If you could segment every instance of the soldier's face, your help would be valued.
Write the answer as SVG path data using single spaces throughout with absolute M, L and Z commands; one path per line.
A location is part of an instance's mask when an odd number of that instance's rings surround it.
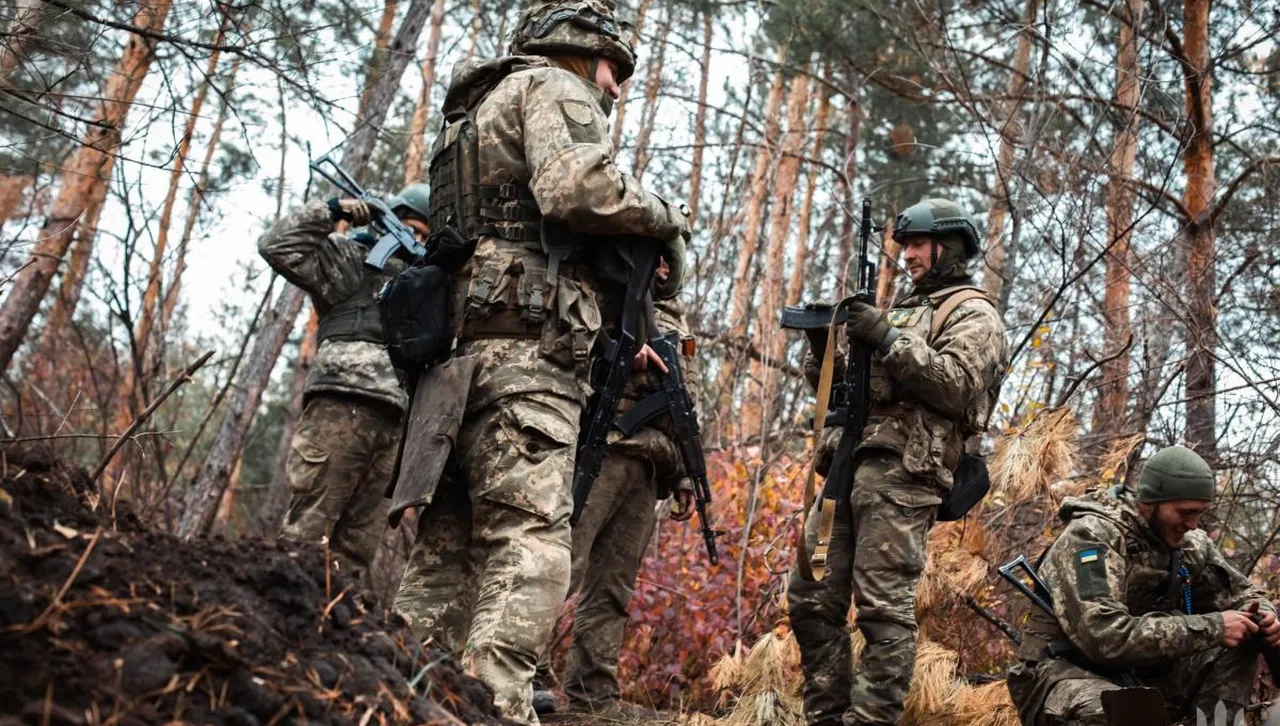
M 426 243 L 429 233 L 429 225 L 421 220 L 413 217 L 408 217 L 403 220 L 406 226 L 413 230 L 415 237 L 419 243 Z
M 898 240 L 902 246 L 904 263 L 913 282 L 918 283 L 928 274 L 933 264 L 933 241 L 931 237 L 924 235 L 906 235 Z
M 593 82 L 616 101 L 620 96 L 620 87 L 617 81 L 617 71 L 616 64 L 611 60 L 601 57 L 596 64 L 595 76 Z
M 1157 504 L 1151 507 L 1148 517 L 1148 523 L 1152 530 L 1171 548 L 1179 546 L 1187 533 L 1200 527 L 1200 519 L 1209 506 L 1208 502 L 1197 500 L 1177 500 Z

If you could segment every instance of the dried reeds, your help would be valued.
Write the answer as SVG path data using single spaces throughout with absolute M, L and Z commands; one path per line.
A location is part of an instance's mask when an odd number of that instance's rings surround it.
M 714 675 L 718 689 L 728 686 L 740 695 L 730 715 L 717 721 L 724 726 L 803 726 L 804 721 L 801 694 L 803 679 L 799 669 L 799 649 L 791 630 L 786 624 L 780 624 L 761 637 L 743 659 L 739 650 L 732 659 L 722 658 Z
M 1068 476 L 1077 467 L 1078 453 L 1073 439 L 1078 426 L 1073 414 L 1068 408 L 1043 410 L 1022 429 L 1004 437 L 998 442 L 990 467 L 994 496 L 1005 502 L 1025 501 L 1034 497 L 1058 501 L 1053 485 Z
M 938 717 L 944 717 L 951 712 L 953 703 L 960 684 L 957 679 L 959 658 L 957 653 L 929 640 L 920 640 L 917 646 L 915 667 L 910 689 L 904 705 L 904 724 L 915 724 L 919 726 L 932 723 L 942 723 Z
M 948 595 L 974 593 L 988 580 L 989 566 L 984 556 L 986 533 L 977 519 L 940 523 L 931 531 L 928 544 L 926 565 L 921 577 L 916 595 L 916 612 L 918 620 L 922 620 L 927 613 L 942 603 Z
M 1005 681 L 998 681 L 976 686 L 965 686 L 956 693 L 953 709 L 955 726 L 1019 726 L 1020 721 L 1015 708 L 1012 704 Z

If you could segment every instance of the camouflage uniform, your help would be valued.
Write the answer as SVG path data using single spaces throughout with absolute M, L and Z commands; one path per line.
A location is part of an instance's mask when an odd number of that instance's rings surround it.
M 1130 494 L 1117 498 L 1106 490 L 1065 500 L 1058 515 L 1067 525 L 1044 556 L 1038 570 L 1050 591 L 1057 618 L 1033 609 L 1020 651 L 1021 662 L 1010 671 L 1008 685 L 1023 724 L 1030 726 L 1107 726 L 1100 699 L 1102 691 L 1118 689 L 1119 672 L 1126 668 L 1141 684 L 1159 689 L 1169 704 L 1185 718 L 1198 709 L 1211 716 L 1220 700 L 1232 718 L 1248 701 L 1258 663 L 1258 651 L 1252 647 L 1225 648 L 1223 610 L 1240 610 L 1255 600 L 1265 609 L 1273 609 L 1262 591 L 1231 565 L 1202 530 L 1189 531 L 1179 549 L 1170 549 L 1147 523 Z M 1191 612 L 1187 614 L 1180 566 L 1186 567 L 1191 596 Z M 1057 653 L 1069 648 L 1060 658 L 1050 654 L 1048 647 L 1053 642 Z
M 496 701 L 510 718 L 533 724 L 531 678 L 570 584 L 570 487 L 579 422 L 587 391 L 587 357 L 602 323 L 593 280 L 607 293 L 617 281 L 598 277 L 594 258 L 614 252 L 615 243 L 603 235 L 629 234 L 660 239 L 678 238 L 683 228 L 681 215 L 614 165 L 601 89 L 540 57 L 519 56 L 461 64 L 455 71 L 444 109 L 446 115 L 474 109 L 481 184 L 528 189 L 544 222 L 564 224 L 586 262 L 569 259 L 554 277 L 547 274 L 548 257 L 539 244 L 505 238 L 501 221 L 480 236 L 473 256 L 455 273 L 455 309 L 460 339 L 450 365 L 475 365 L 467 385 L 465 409 L 447 475 L 419 520 L 417 536 L 394 607 L 418 632 L 461 655 L 466 666 L 495 690 Z M 535 323 L 528 314 L 537 290 L 549 290 L 544 320 Z
M 927 293 L 967 284 L 969 278 L 946 278 L 898 298 L 886 317 L 899 334 L 884 352 L 873 357 L 869 418 L 855 453 L 856 463 L 849 500 L 837 505 L 825 580 L 809 583 L 800 574 L 798 564 L 792 570 L 788 595 L 792 625 L 800 650 L 805 682 L 805 719 L 810 726 L 837 724 L 897 724 L 914 667 L 916 627 L 914 612 L 915 591 L 925 560 L 925 543 L 943 493 L 952 484 L 952 472 L 962 454 L 964 437 L 985 428 L 994 392 L 1003 374 L 1006 355 L 1003 324 L 992 304 L 983 298 L 963 302 L 949 315 L 936 338 L 929 340 L 935 305 Z M 847 614 L 852 599 L 857 611 L 857 625 L 868 643 L 851 680 Z M 821 501 L 815 503 L 805 535 L 811 552 L 816 542 Z M 805 362 L 810 381 L 816 383 L 818 363 L 811 352 Z M 844 360 L 837 358 L 835 376 L 843 376 Z
M 613 442 L 573 533 L 571 594 L 580 590 L 566 672 L 565 691 L 576 709 L 594 711 L 620 699 L 617 662 L 638 571 L 656 524 L 655 500 L 664 500 L 676 489 L 691 490 L 677 447 L 659 420 L 628 437 Z M 660 330 L 685 336 L 689 332 L 679 305 L 674 300 L 655 304 L 655 318 Z M 648 373 L 636 372 L 619 412 L 623 412 L 654 389 Z M 697 370 L 691 357 L 683 361 L 692 399 L 696 401 Z
M 390 476 L 401 434 L 400 419 L 408 402 L 382 343 L 380 322 L 372 297 L 386 277 L 362 264 L 368 247 L 333 231 L 334 224 L 326 203 L 318 200 L 290 212 L 259 240 L 259 252 L 274 270 L 309 294 L 320 319 L 319 345 L 304 391 L 304 407 L 293 437 L 286 471 L 292 496 L 280 535 L 286 539 L 315 542 L 327 537 L 336 562 L 358 573 L 370 567 L 386 525 L 384 491 Z M 388 273 L 400 268 L 389 266 Z

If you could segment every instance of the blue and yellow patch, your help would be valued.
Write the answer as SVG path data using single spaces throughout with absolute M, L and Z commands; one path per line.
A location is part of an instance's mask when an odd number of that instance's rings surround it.
M 1106 567 L 1106 553 L 1102 548 L 1093 547 L 1080 550 L 1075 555 L 1076 563 L 1075 567 L 1079 597 L 1083 600 L 1090 600 L 1106 598 L 1111 596 Z
M 1085 564 L 1096 562 L 1099 558 L 1099 552 L 1095 549 L 1081 551 L 1079 554 L 1079 564 Z

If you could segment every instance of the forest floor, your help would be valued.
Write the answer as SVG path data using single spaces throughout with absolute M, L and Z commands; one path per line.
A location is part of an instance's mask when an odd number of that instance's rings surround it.
M 145 530 L 122 505 L 110 517 L 84 472 L 59 463 L 47 451 L 0 449 L 0 708 L 0 726 L 144 725 L 179 722 L 234 726 L 277 726 L 283 724 L 504 724 L 487 687 L 460 672 L 453 660 L 422 650 L 401 619 L 384 617 L 367 606 L 349 581 L 326 567 L 326 556 L 319 548 L 264 541 L 211 539 L 188 542 Z

